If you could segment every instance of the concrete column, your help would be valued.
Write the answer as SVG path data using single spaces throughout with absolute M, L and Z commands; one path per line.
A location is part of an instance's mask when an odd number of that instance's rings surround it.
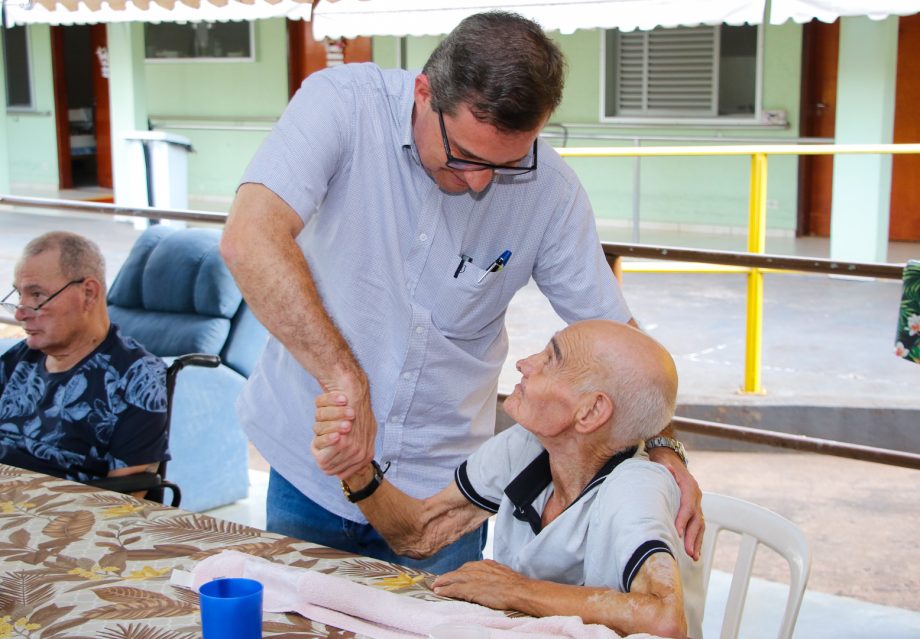
M 866 17 L 841 18 L 838 72 L 836 127 L 836 142 L 842 144 L 854 143 L 871 144 L 891 143 L 893 139 L 898 31 L 898 17 L 891 17 L 882 21 L 873 21 Z M 891 154 L 879 155 L 836 155 L 834 165 L 830 251 L 832 259 L 856 261 L 885 261 L 887 257 L 892 161 Z
M 123 137 L 127 132 L 148 129 L 148 118 L 145 83 L 143 23 L 109 23 L 107 27 L 109 71 L 110 105 L 114 197 L 116 203 L 129 205 L 132 201 L 130 190 L 132 182 L 129 171 L 133 165 L 129 160 L 129 148 Z
M 9 148 L 9 137 L 7 131 L 7 108 L 6 97 L 4 93 L 0 111 L 0 194 L 10 194 Z M 0 87 L 6 87 L 3 30 L 4 29 L 0 28 Z

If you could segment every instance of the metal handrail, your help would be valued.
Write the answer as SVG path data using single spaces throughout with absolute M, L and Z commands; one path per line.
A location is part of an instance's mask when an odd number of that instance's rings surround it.
M 902 265 L 854 263 L 822 259 L 680 248 L 603 242 L 602 247 L 612 269 L 616 272 L 616 263 L 623 256 L 664 260 L 694 261 L 752 268 L 769 268 L 801 271 L 824 272 L 899 279 Z M 705 435 L 802 451 L 920 469 L 920 455 L 829 440 L 675 416 L 672 425 L 678 430 Z M 103 203 L 14 196 L 0 194 L 0 204 L 45 208 L 66 209 L 105 215 L 127 215 L 139 217 L 223 223 L 227 217 L 225 213 L 167 209 L 126 207 Z M 502 402 L 507 396 L 499 393 L 497 401 Z
M 651 142 L 661 142 L 694 143 L 705 142 L 721 144 L 747 143 L 760 144 L 834 144 L 835 138 L 810 136 L 800 137 L 781 137 L 722 135 L 718 136 L 708 135 L 642 135 L 615 133 L 624 129 L 622 125 L 607 125 L 572 123 L 556 123 L 550 122 L 545 125 L 540 134 L 542 138 L 556 140 L 601 140 L 629 142 L 633 144 Z
M 82 212 L 115 216 L 127 216 L 151 219 L 165 219 L 182 221 L 209 222 L 223 225 L 227 217 L 227 213 L 180 209 L 163 209 L 151 207 L 129 207 L 108 203 L 19 196 L 0 194 L 0 204 L 15 205 L 33 208 L 65 209 Z
M 807 145 L 789 144 L 740 144 L 728 145 L 621 147 L 571 147 L 556 149 L 562 157 L 616 157 L 653 156 L 657 157 L 690 156 L 748 156 L 761 154 L 774 155 L 825 155 L 848 154 L 920 154 L 920 144 L 811 144 Z
M 614 268 L 615 260 L 625 257 L 671 261 L 694 262 L 748 268 L 756 268 L 797 272 L 814 272 L 841 275 L 890 279 L 902 279 L 904 263 L 873 263 L 851 262 L 830 259 L 766 254 L 756 254 L 715 250 L 703 250 L 669 246 L 653 245 L 639 245 L 624 243 L 602 242 L 602 247 L 609 264 Z
M 909 452 L 874 447 L 796 434 L 786 433 L 684 417 L 674 415 L 670 425 L 677 431 L 755 444 L 770 446 L 799 452 L 812 453 L 896 466 L 920 470 L 920 454 Z M 507 394 L 499 393 L 497 399 L 497 408 L 507 399 Z
M 758 444 L 763 444 L 803 452 L 809 452 L 910 468 L 920 470 L 920 454 L 847 443 L 802 435 L 784 433 L 690 418 L 675 416 L 671 424 L 676 430 Z

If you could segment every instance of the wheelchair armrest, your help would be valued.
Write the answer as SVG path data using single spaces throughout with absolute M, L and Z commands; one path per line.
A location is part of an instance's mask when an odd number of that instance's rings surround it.
M 181 491 L 177 485 L 163 478 L 157 473 L 144 472 L 115 477 L 106 477 L 85 482 L 88 485 L 125 494 L 144 491 L 160 491 L 165 488 L 171 489 L 173 496 L 171 506 L 178 507 L 181 501 Z
M 159 488 L 163 479 L 157 473 L 145 472 L 128 475 L 113 477 L 105 477 L 98 479 L 85 482 L 88 485 L 122 493 L 128 493 Z

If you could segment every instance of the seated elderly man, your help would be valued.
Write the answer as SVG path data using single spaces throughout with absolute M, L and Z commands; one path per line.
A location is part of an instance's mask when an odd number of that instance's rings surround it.
M 495 514 L 494 561 L 472 562 L 435 580 L 434 592 L 501 609 L 515 609 L 535 616 L 577 615 L 587 623 L 604 624 L 623 634 L 644 632 L 670 637 L 701 636 L 702 578 L 699 566 L 686 553 L 674 524 L 680 498 L 678 487 L 666 468 L 635 455 L 642 440 L 660 432 L 671 421 L 676 397 L 677 377 L 673 359 L 659 343 L 640 331 L 623 324 L 600 320 L 575 323 L 554 336 L 545 350 L 517 363 L 523 378 L 503 406 L 518 424 L 490 439 L 456 470 L 454 483 L 426 500 L 413 499 L 385 481 L 376 463 L 345 479 L 342 487 L 396 552 L 413 557 L 427 557 Z M 314 453 L 321 458 L 329 452 L 349 427 L 353 412 L 338 393 L 319 396 Z
M 97 245 L 85 238 L 69 232 L 50 232 L 29 242 L 15 268 L 13 290 L 1 300 L 3 309 L 16 317 L 27 337 L 0 357 L 0 462 L 78 481 L 156 470 L 159 462 L 168 460 L 166 428 L 166 366 L 131 338 L 123 337 L 109 320 L 106 303 L 105 261 Z

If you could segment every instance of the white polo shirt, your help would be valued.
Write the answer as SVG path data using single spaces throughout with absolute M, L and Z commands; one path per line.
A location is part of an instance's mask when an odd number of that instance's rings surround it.
M 687 555 L 674 525 L 680 501 L 680 492 L 671 474 L 659 464 L 635 456 L 636 449 L 625 450 L 611 458 L 595 476 L 575 502 L 544 529 L 541 525 L 541 515 L 553 490 L 548 454 L 533 435 L 518 424 L 486 442 L 456 470 L 455 479 L 462 493 L 474 504 L 497 515 L 494 530 L 494 559 L 531 578 L 569 584 L 609 588 L 629 593 L 633 579 L 647 558 L 657 552 L 666 552 L 677 559 L 683 584 L 685 613 L 690 637 L 700 637 L 704 594 L 701 566 Z

